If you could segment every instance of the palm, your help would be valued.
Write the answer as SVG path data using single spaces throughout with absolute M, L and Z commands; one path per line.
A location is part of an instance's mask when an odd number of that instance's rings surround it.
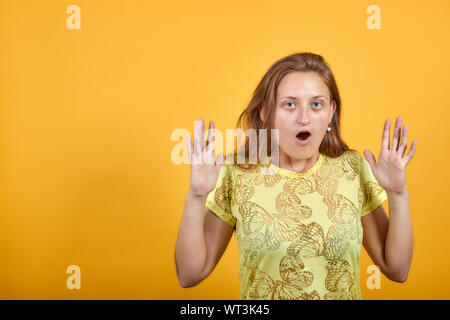
M 417 140 L 413 141 L 406 156 L 404 156 L 407 147 L 408 131 L 408 126 L 403 126 L 403 132 L 401 132 L 401 119 L 399 116 L 396 121 L 391 147 L 389 148 L 390 119 L 385 122 L 385 124 L 383 132 L 382 143 L 378 161 L 376 164 L 375 158 L 371 152 L 367 150 L 365 152 L 365 156 L 371 167 L 373 173 L 378 182 L 386 191 L 391 192 L 400 193 L 406 190 L 406 179 L 405 168 L 414 155 L 417 144 Z M 399 145 L 400 137 L 401 135 L 401 142 Z
M 205 146 L 204 139 L 204 123 L 202 118 L 200 118 L 195 127 L 194 138 L 194 147 L 189 136 L 187 140 L 189 157 L 191 165 L 190 186 L 191 189 L 196 196 L 205 197 L 213 190 L 217 182 L 218 176 L 223 161 L 223 157 L 221 153 L 214 161 L 214 143 L 215 139 L 214 132 L 214 124 L 211 120 L 210 124 L 207 141 Z
M 192 164 L 191 171 L 190 184 L 191 182 L 191 188 L 194 192 L 196 194 L 200 196 L 205 196 L 209 194 L 214 188 L 217 182 L 218 172 L 214 165 L 204 164 Z

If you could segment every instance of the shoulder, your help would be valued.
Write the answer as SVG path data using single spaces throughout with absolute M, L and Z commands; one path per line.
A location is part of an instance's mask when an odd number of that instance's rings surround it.
M 339 166 L 350 166 L 352 167 L 360 164 L 363 159 L 364 161 L 364 159 L 360 153 L 354 150 L 345 150 L 341 155 L 334 157 L 332 157 L 324 155 L 325 161 L 326 162 Z
M 361 168 L 361 164 L 364 159 L 357 151 L 353 150 L 346 150 L 340 155 L 336 157 L 331 157 L 325 156 L 326 164 L 331 165 L 336 168 L 339 172 L 340 177 L 344 176 L 348 180 L 353 180 L 360 174 Z
M 240 163 L 237 161 L 236 156 L 231 155 L 227 157 L 224 161 L 223 166 L 226 166 L 229 173 L 233 175 L 238 174 L 260 174 L 261 172 L 261 168 L 266 167 L 267 167 L 267 164 L 257 163 L 259 164 L 249 164 L 247 159 L 246 158 L 245 163 Z
M 356 161 L 360 162 L 363 158 L 361 154 L 358 151 L 354 150 L 345 150 L 341 156 L 340 156 L 343 161 L 351 162 L 352 161 Z

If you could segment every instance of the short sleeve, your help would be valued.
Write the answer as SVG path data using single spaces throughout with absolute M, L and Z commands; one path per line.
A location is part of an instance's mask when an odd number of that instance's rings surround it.
M 231 205 L 232 185 L 231 164 L 224 163 L 221 167 L 219 173 L 216 185 L 214 189 L 208 194 L 206 202 L 206 206 L 216 215 L 231 226 L 235 228 L 236 222 L 236 218 L 232 214 Z
M 361 207 L 361 217 L 367 215 L 375 209 L 380 205 L 388 198 L 387 193 L 378 183 L 367 160 L 363 156 L 359 155 L 360 160 L 359 163 L 360 182 L 359 195 L 359 200 Z

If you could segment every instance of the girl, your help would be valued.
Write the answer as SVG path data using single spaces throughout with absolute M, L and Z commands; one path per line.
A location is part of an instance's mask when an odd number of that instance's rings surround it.
M 190 188 L 187 194 L 176 245 L 175 258 L 178 279 L 182 287 L 195 286 L 210 274 L 222 256 L 234 230 L 237 239 L 239 258 L 240 299 L 361 299 L 360 280 L 360 252 L 362 244 L 379 270 L 392 281 L 403 282 L 407 280 L 413 253 L 413 234 L 405 176 L 405 168 L 414 155 L 417 141 L 413 141 L 406 156 L 408 126 L 401 127 L 401 117 L 397 118 L 390 146 L 390 119 L 385 122 L 378 162 L 369 150 L 364 151 L 365 159 L 357 152 L 348 148 L 340 136 L 340 122 L 341 100 L 333 74 L 322 56 L 311 53 L 297 53 L 281 59 L 272 65 L 258 85 L 248 106 L 239 117 L 237 128 L 278 129 L 279 162 L 263 161 L 260 152 L 257 165 L 236 164 L 236 152 L 224 162 L 221 154 L 215 162 L 191 163 Z M 193 149 L 191 138 L 187 137 L 190 160 L 193 155 L 198 159 L 214 158 L 214 123 L 210 121 L 210 128 L 206 144 L 203 143 L 204 125 L 201 117 L 198 129 L 201 135 L 194 136 L 195 144 L 202 147 Z M 389 198 L 389 219 L 381 204 Z M 271 174 L 263 174 L 261 168 L 270 169 Z M 245 148 L 247 160 L 248 140 Z

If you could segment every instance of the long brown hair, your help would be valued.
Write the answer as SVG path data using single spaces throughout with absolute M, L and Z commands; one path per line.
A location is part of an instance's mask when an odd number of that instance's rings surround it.
M 250 128 L 255 129 L 257 133 L 259 129 L 266 129 L 268 142 L 267 155 L 271 155 L 270 149 L 271 141 L 270 130 L 273 124 L 276 104 L 276 90 L 283 77 L 289 73 L 294 72 L 315 72 L 321 77 L 328 88 L 330 93 L 330 101 L 336 100 L 336 108 L 331 121 L 331 131 L 326 133 L 319 148 L 319 152 L 330 157 L 335 157 L 339 156 L 347 150 L 351 150 L 343 140 L 340 134 L 340 122 L 341 100 L 335 79 L 330 68 L 321 55 L 307 52 L 293 54 L 280 59 L 274 63 L 264 75 L 256 88 L 248 105 L 240 115 L 237 122 L 236 129 L 241 129 L 245 131 Z M 246 167 L 249 157 L 249 138 L 245 137 L 245 151 Z M 235 148 L 234 153 L 230 155 L 234 158 L 234 163 L 237 163 L 237 148 Z M 263 121 L 260 116 L 261 108 L 264 108 L 265 119 Z M 262 159 L 258 150 L 258 164 Z

